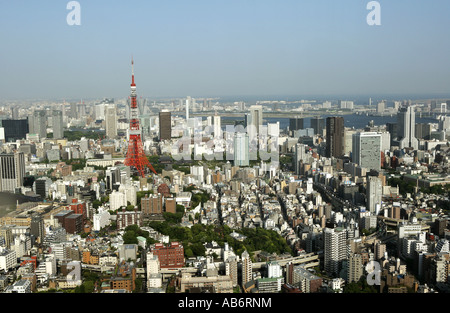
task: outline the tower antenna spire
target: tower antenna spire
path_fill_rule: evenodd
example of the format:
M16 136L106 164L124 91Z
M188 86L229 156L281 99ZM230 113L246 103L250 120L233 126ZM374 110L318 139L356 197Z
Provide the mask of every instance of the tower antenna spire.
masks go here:
M132 86L135 86L134 75L134 60L132 55L131 59L131 63L132 75Z

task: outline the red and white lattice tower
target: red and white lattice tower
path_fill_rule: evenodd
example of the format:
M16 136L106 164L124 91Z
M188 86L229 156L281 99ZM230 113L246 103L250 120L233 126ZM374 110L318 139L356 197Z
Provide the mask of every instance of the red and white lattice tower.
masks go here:
M125 160L124 164L127 166L133 167L139 172L140 176L145 177L145 167L149 167L156 175L156 172L146 156L143 147L141 136L140 124L138 116L138 111L136 89L136 85L134 79L134 62L132 58L132 81L131 85L130 108L130 117L129 138L127 154Z

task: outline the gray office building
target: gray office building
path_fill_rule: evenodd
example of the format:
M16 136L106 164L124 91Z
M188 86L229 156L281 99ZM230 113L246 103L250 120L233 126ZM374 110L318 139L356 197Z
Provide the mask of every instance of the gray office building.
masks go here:
M159 112L159 134L160 140L170 140L171 138L171 112L164 110Z
M30 129L30 133L39 135L39 139L42 140L46 138L47 136L47 118L46 111L44 110L36 110L31 117Z
M357 164L361 167L370 170L375 170L379 171L381 168L381 134L374 132L360 132L352 135L352 157L353 163Z
M25 173L25 161L24 154L21 152L11 154L0 154L0 191L6 191L15 192L16 188L23 186L24 179Z
M53 138L58 139L64 138L64 133L63 116L63 112L60 110L53 110L52 113L53 136Z

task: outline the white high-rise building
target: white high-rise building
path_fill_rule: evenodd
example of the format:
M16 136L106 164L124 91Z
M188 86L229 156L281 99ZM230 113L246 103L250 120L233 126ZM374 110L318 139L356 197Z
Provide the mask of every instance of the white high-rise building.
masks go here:
M57 265L56 258L53 256L48 256L50 257L46 257L45 261L39 263L39 265L35 272L37 279L39 282L43 282L47 281L49 277L56 275L57 271Z
M247 133L241 133L237 132L234 136L234 165L237 166L249 166L249 137Z
M242 264L242 286L246 286L244 285L253 279L252 270L252 261L251 261L249 253L246 251L244 251L241 256Z
M379 103L378 101L377 108L377 113L384 113L384 112L386 109L386 102L384 101L380 101Z
M439 117L439 121L438 128L439 131L444 131L449 132L450 128L450 116L445 116L443 115Z
M325 270L329 276L337 276L339 275L343 265L343 261L347 259L347 248L346 244L347 234L345 229L337 227L339 228L325 228L323 232L324 236L324 264Z
M0 246L0 270L3 270L8 271L9 269L14 268L17 264L17 258L15 250L10 250Z
M162 276L160 272L160 264L158 256L153 254L152 252L148 252L146 258L147 256L147 288L161 288L162 286Z
M185 101L186 118L186 121L190 120L189 119L189 115L190 105L192 100L190 96L189 95Z
M25 235L24 233L14 237L14 245L10 248L16 252L16 258L20 258L27 254L31 248L31 241L30 237Z
M126 206L127 204L125 194L121 192L117 191L114 190L110 195L109 199L110 201L110 209L114 211L118 209L123 206Z
M152 274L159 273L160 269L160 264L158 256L153 254L152 252L148 252L147 255L147 274Z
M136 206L137 204L137 192L136 187L130 184L121 184L119 188L119 192L123 193L125 196L125 202L127 205L129 201L131 203L129 204Z
M373 176L369 176L366 189L366 196L367 210L371 212L373 214L377 215L380 209L381 209L382 201L382 185L381 180L377 177Z
M217 139L222 139L223 135L222 137L221 119L221 118L218 114L214 115L213 124L214 138Z
M96 120L105 120L105 108L106 104L102 102L103 103L96 104L94 108L94 112Z
M72 245L68 242L63 242L61 243L53 243L50 245L52 253L55 257L59 261L67 259L69 255L68 254L67 247L69 247Z
M267 125L268 131L268 136L273 137L279 137L280 135L280 123L278 122L274 123L268 123Z
M338 103L339 108L342 109L353 109L354 107L354 101L343 100L339 100Z
M381 137L381 151L384 152L388 150L390 150L391 144L391 135L389 132L385 131L386 132L381 132L379 133Z
M93 230L95 231L99 231L103 228L109 225L111 221L110 220L110 214L107 210L102 207L99 207L98 212L99 213L95 213L93 217Z
M312 194L314 190L313 189L314 184L313 183L313 178L309 177L306 183L306 194Z
M415 148L413 149L418 149L418 141L415 135L415 116L414 107L409 106L400 109L397 116L397 137L398 144L401 149L408 147Z
M106 136L108 138L116 138L117 136L117 109L115 104L107 104L105 108Z
M253 137L260 135L260 127L262 126L263 122L263 109L261 105L252 105L250 108L250 113L251 119L250 123L247 124L247 129L251 128L251 130L249 133L250 137L250 141L252 141L256 138Z
M281 267L279 263L275 262L268 262L267 265L267 277L270 278L278 278L283 276L282 268Z
M381 170L381 135L375 132L360 132L353 135L352 142L353 140L352 157L353 163L359 164L359 166L368 170Z

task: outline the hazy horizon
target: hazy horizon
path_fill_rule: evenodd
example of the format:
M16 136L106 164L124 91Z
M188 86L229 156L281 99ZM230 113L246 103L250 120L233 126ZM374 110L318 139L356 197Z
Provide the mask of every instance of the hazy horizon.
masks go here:
M80 1L81 25L68 26L66 19L70 11L65 7L69 1L56 2L49 0L34 2L19 0L0 3L0 70L0 100L126 98L129 94L131 78L131 56L135 62L135 73L138 96L145 98L209 97L234 98L258 97L264 99L279 96L301 98L356 98L391 99L434 98L450 98L449 78L450 62L450 21L446 15L450 10L450 2L443 0L428 2L415 0L381 1L381 26L369 26L366 21L368 1L337 1L333 0L301 1L296 0L270 1L230 0L225 2L208 0L184 1L157 1L109 2L96 0Z

